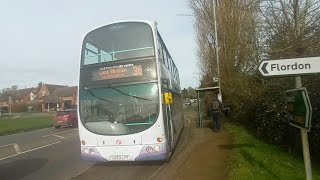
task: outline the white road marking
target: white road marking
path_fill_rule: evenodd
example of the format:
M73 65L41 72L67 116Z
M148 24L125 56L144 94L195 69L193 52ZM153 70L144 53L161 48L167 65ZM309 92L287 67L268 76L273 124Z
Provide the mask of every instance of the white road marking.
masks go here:
M17 154L21 154L21 151L18 145L19 144L13 143L14 148Z
M64 139L65 137L54 134L51 136L53 136Z
M83 170L82 170L74 176L72 177L75 178L80 175L86 171L90 168L92 167L90 166L88 167Z
M0 148L13 145L13 143L9 144L8 144L0 146Z
M59 141L52 143L42 146L28 150L21 153L21 154L29 152L40 149L50 146L56 144L60 143L62 141Z
M33 151L47 147L61 142L62 141L58 141L56 142L42 146L28 150L20 153L21 154L16 154L8 156L5 157L0 159L0 161L3 160L13 157L23 154Z
M41 137L46 137L54 135L63 133L71 131L74 131L78 129L71 129L69 130L63 131L55 133L49 134Z
M0 148L9 146L13 146L13 147L18 155L19 153L20 155L21 151L17 143L10 143L12 144L8 144L0 146Z

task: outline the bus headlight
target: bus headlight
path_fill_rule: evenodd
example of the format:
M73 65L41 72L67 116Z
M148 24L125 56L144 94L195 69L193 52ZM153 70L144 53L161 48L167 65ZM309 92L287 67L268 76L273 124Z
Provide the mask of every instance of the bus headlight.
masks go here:
M82 145L85 145L87 143L83 140L81 141Z
M150 146L149 145L146 149L147 152L149 153L153 152L153 148Z
M89 152L89 151L86 147L84 150L83 148L83 153L88 154Z
M90 154L94 155L95 154L95 150L94 149L90 149L89 153L90 151Z
M154 149L156 151L160 151L160 146L155 146Z

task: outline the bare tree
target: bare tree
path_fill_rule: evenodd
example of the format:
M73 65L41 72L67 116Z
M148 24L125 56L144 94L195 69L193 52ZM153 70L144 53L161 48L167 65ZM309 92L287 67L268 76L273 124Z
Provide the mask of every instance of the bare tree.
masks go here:
M269 56L269 58L286 58L304 56L315 56L320 54L319 48L320 46L320 1L316 0L292 0L288 1L280 0L275 0L273 1L265 1L261 7L261 14L263 15L265 28L263 30L267 35L267 41L266 52Z
M218 29L220 70L220 74L222 93L236 104L235 106L241 108L248 101L254 102L256 98L251 95L260 93L255 93L254 87L251 83L256 83L255 79L250 76L255 73L260 57L259 52L259 42L257 24L258 22L256 17L259 12L259 0L223 0L217 1L218 7L216 10L217 17L214 17L213 11L212 0L190 0L190 6L196 17L195 27L197 35L197 43L198 47L197 54L199 60L198 65L202 77L201 84L203 86L208 86L212 84L212 78L217 76L217 65L215 46L214 18L217 18Z

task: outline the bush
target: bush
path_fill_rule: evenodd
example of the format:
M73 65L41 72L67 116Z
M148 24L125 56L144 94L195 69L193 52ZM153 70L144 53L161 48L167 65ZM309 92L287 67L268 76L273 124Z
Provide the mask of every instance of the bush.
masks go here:
M280 145L289 148L290 152L293 152L301 154L301 145L300 130L288 124L289 117L285 110L285 106L284 91L290 89L294 88L294 78L283 78L281 79L277 79L266 81L264 86L261 89L261 96L256 96L257 100L252 103L248 103L247 107L243 107L236 109L235 114L232 114L233 118L243 119L242 121L238 121L249 129L258 137L269 143ZM320 114L319 110L320 104L320 76L313 76L304 78L303 79L303 85L307 88L313 109L312 126L310 133L308 133L309 137L310 152L313 159L320 159L320 155L317 150L320 149Z
M41 111L41 103L37 102L29 103L22 102L20 103L13 103L11 106L11 112L14 113L26 112L30 109L32 111L42 112Z
M320 104L320 90L319 92L320 86L320 77L319 75L317 76L312 76L306 77L302 79L304 85L307 89L309 93L308 93L311 103L313 109L312 118L312 127L310 132L309 133L308 132L310 149L312 157L318 159L316 160L320 160L320 155L318 151L319 151L320 147L320 110L319 112Z
M26 112L27 111L27 107L25 103L15 103L11 105L11 112L13 113Z
M31 103L27 103L27 107L26 107L28 110L31 106L31 111L41 112L42 108L42 106L40 102L33 102Z

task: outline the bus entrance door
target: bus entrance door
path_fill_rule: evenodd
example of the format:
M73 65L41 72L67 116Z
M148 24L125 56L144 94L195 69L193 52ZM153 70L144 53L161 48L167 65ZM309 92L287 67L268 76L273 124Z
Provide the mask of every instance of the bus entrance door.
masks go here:
M171 107L170 107L172 103L172 94L169 92L163 92L164 96L163 113L163 117L164 117L166 133L168 141L168 144L169 146L171 152L172 150L174 140L173 135L173 125L171 113Z

